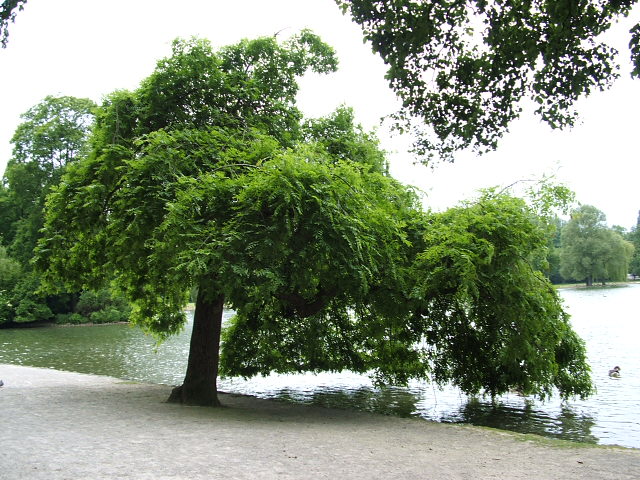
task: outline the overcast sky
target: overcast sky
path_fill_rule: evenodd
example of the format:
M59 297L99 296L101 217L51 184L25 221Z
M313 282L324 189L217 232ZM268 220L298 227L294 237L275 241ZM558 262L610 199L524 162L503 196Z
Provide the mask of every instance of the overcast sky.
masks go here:
M368 128L376 127L381 117L394 111L398 104L384 79L385 65L363 42L359 27L343 16L332 0L236 0L232 1L198 0L30 0L11 28L8 48L0 51L0 83L2 98L0 109L0 174L11 154L10 139L24 112L48 95L68 95L90 98L97 102L114 89L135 89L142 79L151 73L157 60L169 54L171 41L177 37L199 36L209 39L216 48L247 38L279 33L283 38L309 27L336 49L340 62L340 72L326 76L313 76L303 79L298 104L309 117L328 114L341 104L352 106L359 121ZM384 127L377 128L384 147L391 152L391 172L397 179L421 187L427 194L427 204L436 209L443 209L473 195L477 189L553 173L576 192L579 202L596 206L607 215L608 223L630 228L636 223L640 205L640 80L629 80L628 31L631 20L620 25L610 41L621 50L621 78L612 89L580 102L581 125L568 132L554 132L528 113L515 124L496 152L479 157L469 153L461 154L454 165L442 164L433 169L413 165L411 156L406 153L408 139L390 137ZM640 17L639 7L630 18L637 22Z

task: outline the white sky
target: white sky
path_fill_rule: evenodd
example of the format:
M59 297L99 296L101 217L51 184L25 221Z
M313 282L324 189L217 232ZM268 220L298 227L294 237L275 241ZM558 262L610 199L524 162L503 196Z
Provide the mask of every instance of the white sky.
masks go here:
M11 28L8 48L0 50L0 169L2 173L11 154L10 139L24 112L48 95L68 95L91 98L96 102L115 89L134 89L153 69L157 60L169 54L171 41L177 37L199 36L209 39L215 47L231 44L241 39L273 34L281 30L280 36L286 37L304 28L310 28L336 49L340 60L340 71L335 75L304 78L298 104L308 116L326 115L343 103L354 107L358 119L367 129L377 126L380 117L395 110L397 103L384 78L385 64L363 43L359 27L341 14L333 0L181 0L30 0ZM477 189L552 173L576 192L580 202L594 205L607 215L608 223L630 228L635 225L640 207L640 150L639 143L640 81L629 80L628 42L630 21L625 21L610 41L621 51L622 77L611 90L593 95L579 104L582 124L568 132L553 132L530 114L514 124L496 152L477 157L470 153L461 154L455 164L442 164L433 169L412 165L412 157L406 153L407 139L390 138L385 129L377 128L384 147L391 151L391 173L401 181L419 186L428 193L428 206L440 210L472 196ZM639 7L630 18L637 22L640 17Z

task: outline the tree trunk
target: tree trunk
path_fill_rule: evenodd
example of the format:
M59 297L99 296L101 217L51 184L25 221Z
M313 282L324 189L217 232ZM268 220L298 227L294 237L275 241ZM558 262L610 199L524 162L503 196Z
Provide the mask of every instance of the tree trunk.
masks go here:
M224 301L224 296L213 294L201 286L198 292L197 296L187 369L183 385L173 389L168 401L190 405L207 406L220 406L217 394L217 379L219 359L220 338Z

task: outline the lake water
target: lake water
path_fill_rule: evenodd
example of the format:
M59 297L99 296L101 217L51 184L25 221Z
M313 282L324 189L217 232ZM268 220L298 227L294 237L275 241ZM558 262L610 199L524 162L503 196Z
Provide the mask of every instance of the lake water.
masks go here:
M347 373L338 374L274 375L245 380L235 378L222 380L219 385L220 390L303 403L355 409L402 416L417 416L441 422L461 422L590 443L611 444L640 448L640 313L640 284L625 287L594 289L569 289L560 291L575 329L585 339L597 393L587 400L562 402L556 399L543 403L513 394L500 397L493 403L488 399L467 397L455 388L437 389L427 383L413 383L407 388L374 388L366 376ZM0 362L114 376L119 378L170 385L180 384L184 375L189 345L190 328L156 348L154 340L136 329L122 324L91 327L6 329L0 331ZM607 371L615 365L622 366L621 379L610 378Z

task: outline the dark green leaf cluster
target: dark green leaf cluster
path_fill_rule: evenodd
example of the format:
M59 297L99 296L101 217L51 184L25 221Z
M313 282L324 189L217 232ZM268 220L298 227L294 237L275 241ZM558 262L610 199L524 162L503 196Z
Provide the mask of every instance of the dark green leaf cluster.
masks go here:
M236 273L242 276L242 289L231 298L239 298L238 314L224 336L222 367L226 372L248 376L275 370L279 372L337 370L367 371L372 367L361 354L367 339L364 316L373 318L372 307L383 294L379 289L391 281L408 242L404 229L409 218L416 213L416 197L391 179L375 172L368 173L358 164L343 161L331 166L306 155L288 155L252 174L250 182L240 194L234 207L238 210L230 226L233 233L230 245ZM380 322L392 321L391 316L385 316Z
M637 23L630 31L631 35L631 39L629 43L629 47L631 51L632 63L633 65L632 76L636 78L640 78L640 23Z
M335 0L363 29L365 38L389 66L387 77L391 87L402 101L402 109L394 116L399 129L412 128L417 137L416 151L428 159L438 156L451 161L454 151L471 146L480 153L495 149L498 141L521 112L520 101L528 97L538 104L536 113L553 128L572 126L577 118L573 106L577 99L587 95L594 90L607 88L618 75L614 59L618 51L596 39L619 17L627 15L636 0L612 2L599 0L577 2L562 0L544 1L540 0L507 2L480 0L427 1ZM631 48L637 75L638 55L638 26L632 30Z
M588 395L591 391L588 367L585 362L584 345L572 330L555 291L540 271L535 270L532 262L547 245L547 234L534 213L522 200L504 195L495 197L485 196L476 203L450 210L434 217L426 237L427 247L418 257L413 275L417 282L411 295L423 300L418 310L424 318L426 348L425 355L433 365L433 378L439 382L453 381L466 391L499 394L514 388L526 394L535 394L543 398L552 394L552 387L557 387L563 396Z
M214 53L208 41L202 39L176 40L173 45L173 55L158 62L155 72L144 81L138 91L135 136L139 136L161 129L200 128L212 125L228 128L256 128L277 138L281 143L289 145L296 139L302 115L294 105L298 87L296 79L307 71L322 73L334 72L338 64L333 50L310 31L304 31L279 45L275 37L265 37L254 40L245 40Z
M357 236L374 247L375 258L354 258L362 266L376 265L376 271L351 271L340 257L341 249L352 252L348 237L331 239L331 252L323 253L321 240L312 242L313 256L304 262L305 250L291 248L294 242L266 243L256 227L249 238L259 238L243 259L248 262L259 260L243 270L247 290L258 289L254 298L247 298L225 333L221 366L226 374L250 376L258 374L347 369L372 373L379 383L406 383L410 378L430 379L442 385L452 382L468 393L502 394L512 389L546 398L557 388L563 396L588 396L592 390L583 342L573 332L556 293L544 276L532 266L532 261L547 244L547 233L532 210L522 201L502 194L440 214L415 216L414 206L395 199L384 208L396 221L386 235L379 231L373 238L360 230ZM339 291L331 297L324 296L331 280L320 280L324 268L338 276ZM272 189L267 189L253 200L259 213L262 199ZM327 220L313 226L321 239ZM278 259L295 259L276 270ZM387 200L369 198L369 206ZM253 254L265 242L268 247ZM412 237L411 230L422 232Z

